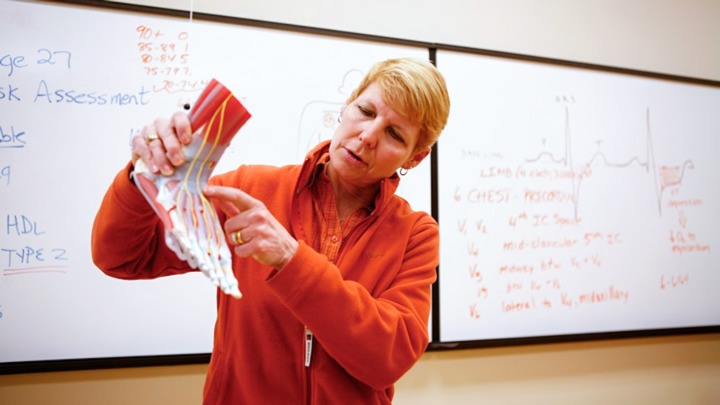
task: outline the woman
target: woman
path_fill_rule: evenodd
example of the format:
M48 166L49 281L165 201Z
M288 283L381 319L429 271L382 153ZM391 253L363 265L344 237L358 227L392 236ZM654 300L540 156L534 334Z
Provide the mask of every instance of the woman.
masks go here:
M213 351L204 391L204 402L214 404L246 403L259 404L387 404L392 402L394 384L419 358L427 346L431 283L435 282L439 251L438 224L425 212L414 212L405 200L393 194L399 183L398 169L410 170L426 158L446 123L449 111L449 99L444 79L432 64L404 57L375 64L347 101L341 113L341 122L331 141L322 142L308 154L303 164L280 167L246 166L212 178L203 193L215 203L228 241L234 242L232 266L244 297L239 300L219 293ZM99 210L93 230L93 255L96 265L110 276L129 279L150 278L193 271L167 248L159 220L128 177L134 165L130 164L116 176ZM133 140L133 161L141 160L157 172L171 173L173 162L165 157L179 152L190 131L187 115L179 112L169 120L157 120Z

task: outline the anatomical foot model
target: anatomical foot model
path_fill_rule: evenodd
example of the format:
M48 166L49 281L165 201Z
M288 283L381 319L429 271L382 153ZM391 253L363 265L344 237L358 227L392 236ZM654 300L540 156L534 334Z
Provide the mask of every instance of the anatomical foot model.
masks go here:
M176 168L171 177L152 173L141 160L137 160L134 175L135 182L164 224L166 244L179 258L188 262L192 268L199 268L217 286L225 293L240 299L241 294L232 270L231 254L214 206L202 192L214 168L234 136L250 117L248 112L225 86L213 79L203 91L189 114L193 134L191 142L183 148L185 163Z

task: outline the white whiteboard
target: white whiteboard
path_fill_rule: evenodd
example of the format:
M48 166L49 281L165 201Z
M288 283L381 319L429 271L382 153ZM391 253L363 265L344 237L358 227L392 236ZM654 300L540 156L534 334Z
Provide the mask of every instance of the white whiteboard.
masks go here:
M449 123L438 144L439 218L441 229L441 262L439 272L440 342L457 342L720 325L720 181L716 180L720 169L720 88L442 50L437 53L438 66L447 79L453 103Z
M307 148L332 135L341 105L366 69L375 62L392 57L407 56L428 59L428 49L237 25L36 2L2 1L0 32L0 131L0 363L210 353L212 342L215 290L199 273L148 281L121 281L107 277L96 268L90 258L90 231L95 213L110 182L130 157L129 140L133 133L157 116L167 116L197 97L205 82L214 77L229 87L253 115L224 156L217 171L223 171L241 163L287 164L300 162ZM430 160L404 178L399 191L417 209L430 211Z

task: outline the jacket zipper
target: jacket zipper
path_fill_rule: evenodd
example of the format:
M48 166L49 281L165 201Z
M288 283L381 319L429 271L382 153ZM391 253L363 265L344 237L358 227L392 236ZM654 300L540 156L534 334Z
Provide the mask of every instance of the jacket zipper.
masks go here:
M306 327L305 328L305 358L304 363L305 367L309 367L311 363L312 350L313 346L313 335L311 331Z
M304 355L305 377L306 388L305 403L308 405L312 403L312 390L311 371L310 367L312 356L313 340L314 338L312 332L305 326L304 341L305 348Z

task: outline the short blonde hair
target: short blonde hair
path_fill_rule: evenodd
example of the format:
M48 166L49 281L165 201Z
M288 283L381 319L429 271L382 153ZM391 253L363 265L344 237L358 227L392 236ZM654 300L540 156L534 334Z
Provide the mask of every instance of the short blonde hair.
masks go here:
M409 119L420 124L421 128L415 151L424 150L433 146L437 140L445 126L449 115L450 103L449 96L444 78L435 66L429 62L410 58L398 58L383 61L376 63L365 76L359 85L348 98L347 104L353 102L370 84L375 83L380 88L385 102L391 107Z

